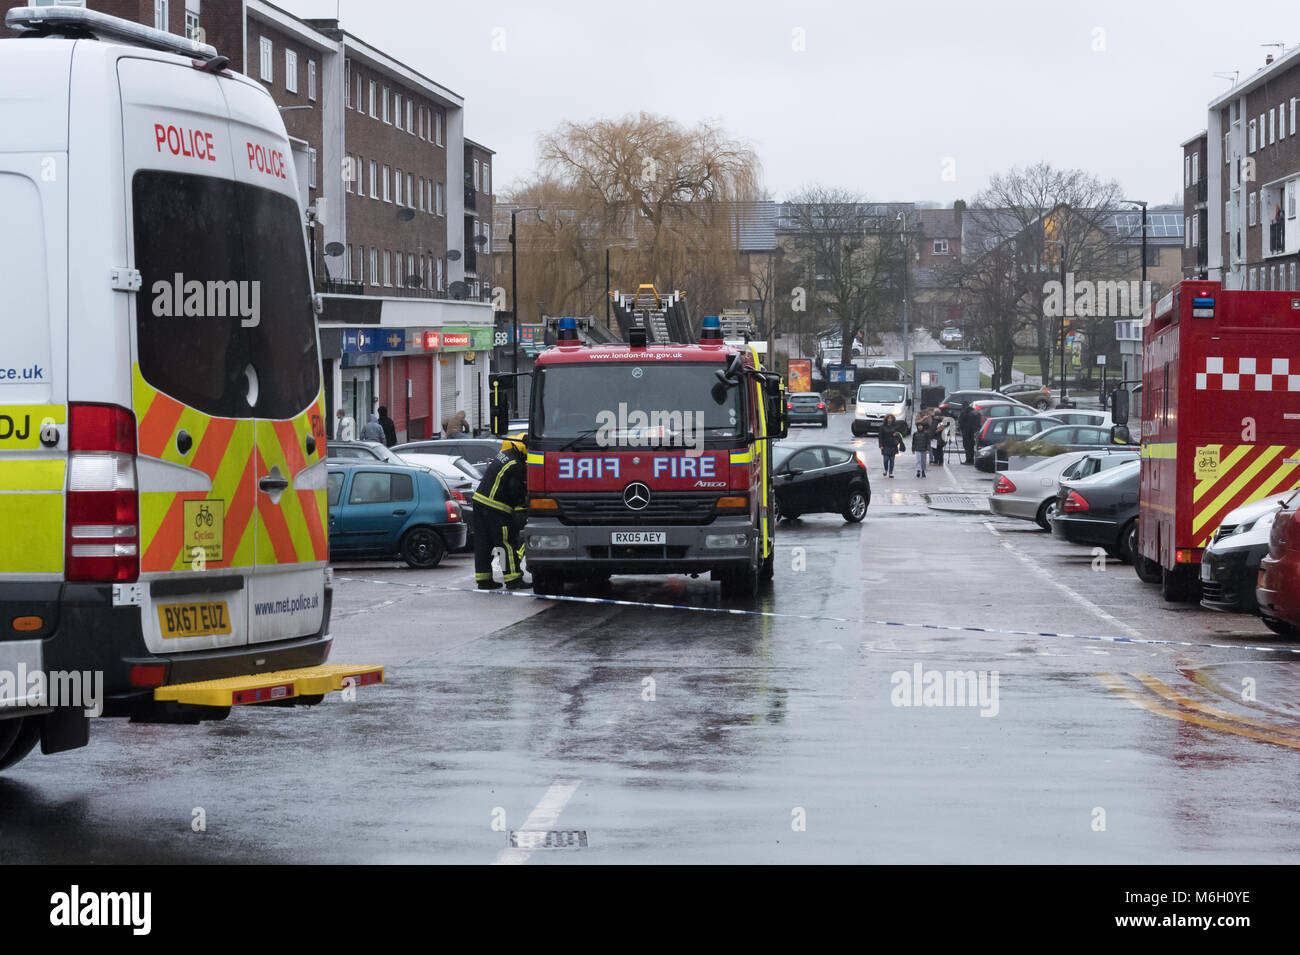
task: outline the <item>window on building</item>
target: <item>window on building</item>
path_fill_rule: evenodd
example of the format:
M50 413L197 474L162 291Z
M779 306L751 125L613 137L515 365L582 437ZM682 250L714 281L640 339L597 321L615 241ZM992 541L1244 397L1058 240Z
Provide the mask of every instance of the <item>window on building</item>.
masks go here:
M403 205L403 184L404 180L402 171L399 169L395 169L394 182L394 201L399 206Z
M285 86L286 90L292 93L297 93L298 89L297 72L297 52L291 49L285 49Z
M1224 214L1223 218L1225 234L1230 234L1231 230L1230 226L1231 210L1231 201L1225 201L1224 206Z
M273 82L273 48L271 39L262 36L259 40L260 62L260 69L259 73L260 79L266 82Z
M377 106L377 85L374 80L369 80L369 117L378 119Z
M413 107L409 97L406 104L406 131L410 134L414 134L415 130L413 122Z
M435 260L436 272L436 290L440 292L444 290L444 266L443 259L440 257Z
M1277 114L1278 136L1279 141L1286 138L1287 132L1287 125L1285 104L1280 104L1276 109Z
M407 206L414 208L416 204L414 193L414 178L412 174L408 172L406 176L406 189L405 193Z
M435 138L435 144L438 146L443 146L443 122L444 118L441 110L436 110L434 116L435 122L434 126Z
M365 106L363 96L363 78L358 74L355 79L355 97L354 104L356 109L361 112L365 112Z
M373 286L379 286L378 257L378 249L372 246L369 251L369 262L370 284Z
M369 167L369 193L371 198L378 199L377 187L378 171L377 162L371 161Z
M1191 243L1190 238L1191 234L1190 225L1190 217L1185 217L1184 222L1184 235L1185 239L1184 246L1186 248L1191 248Z
M394 123L398 129L402 129L402 114L403 98L399 91L394 93L394 114L395 112Z
M187 39L198 40L201 35L199 13L193 12L187 10L185 14L185 35Z
M345 59L345 107L350 109L353 105L352 88L352 76L350 60Z
M1257 194L1252 192L1248 194L1248 226L1252 227L1256 225L1257 219Z
M1199 246L1199 214L1194 214L1192 217L1192 226L1190 240L1190 244L1193 248Z
M426 206L425 199L425 181L422 176L418 178L418 209L421 211L425 211Z
M391 168L387 164L383 168L383 202L392 202L391 185Z
M1270 108L1268 112L1268 142L1270 145L1275 143L1275 134L1276 130L1275 123L1275 112L1273 108Z
M1231 133L1225 133L1223 150L1225 165L1231 165Z
M392 287L391 252L388 250L384 250L382 263L383 271L383 285L386 287Z
M445 184L441 182L437 182L435 189L435 214L440 215L444 215L445 205Z
M1291 180L1286 183L1285 189L1287 216L1288 219L1295 219L1297 215L1297 184L1296 180Z
M1266 144L1266 113L1260 112L1258 119L1258 147L1261 151Z
M154 28L159 30L168 31L168 0L154 0Z
M317 99L317 65L315 60L309 60L307 64L307 94L309 100L314 101Z
M482 192L486 195L491 195L490 180L490 166L485 163L482 170L483 182Z
M345 192L351 194L353 191L352 183L356 166L354 158L351 154L345 154L344 167L344 172Z
M1191 184L1196 186L1199 182L1199 152L1197 152L1192 154L1191 161Z
M1259 268L1252 268L1250 271L1250 290L1259 290Z
M390 92L387 87L383 87L382 92L382 121L386 124L391 124L390 101Z
M1289 118L1290 132L1292 136L1296 135L1297 130L1296 123L1296 109L1297 97L1292 97L1290 101L1290 116Z
M1185 189L1189 187L1191 183L1191 175L1190 171L1191 167L1190 155L1184 155L1184 187Z
M309 168L308 181L309 188L313 189L317 188L317 149L309 147L307 151Z
M1253 153L1256 149L1256 122L1251 119L1248 129L1248 153Z
M945 238L933 240L933 254L940 255L947 255L949 252L948 240Z
M1297 264L1293 262L1289 264L1289 288L1294 291L1298 289L1297 282Z
M473 182L474 188L477 192L480 187L480 162L476 158L473 162Z
M484 253L491 254L491 245L490 224L484 221L482 228L482 233L485 240L481 248Z

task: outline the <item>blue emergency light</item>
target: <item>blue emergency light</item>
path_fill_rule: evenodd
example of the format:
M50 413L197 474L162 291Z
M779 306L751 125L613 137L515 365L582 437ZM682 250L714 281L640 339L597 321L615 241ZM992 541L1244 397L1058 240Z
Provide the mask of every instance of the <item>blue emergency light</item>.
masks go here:
M703 316L699 344L720 344L723 340L723 336L721 328L720 321L718 316Z
M1211 296L1199 296L1193 298L1192 305L1192 316L1196 318L1214 317L1215 299Z
M557 343L569 343L578 344L579 338L576 320L572 317L564 317L559 319L557 329Z

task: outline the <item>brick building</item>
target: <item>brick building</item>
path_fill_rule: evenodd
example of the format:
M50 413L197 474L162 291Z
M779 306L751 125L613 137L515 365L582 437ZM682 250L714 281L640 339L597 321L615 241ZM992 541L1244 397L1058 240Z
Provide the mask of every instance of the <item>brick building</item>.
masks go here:
M87 8L207 42L230 60L231 67L264 84L279 107L293 148L317 290L322 293L321 344L328 420L341 407L361 424L379 403L388 405L400 438L429 436L454 410L465 410L473 427L485 422L489 351L493 342L490 256L477 257L476 236L490 236L492 150L464 139L464 98L343 29L338 20L302 20L263 0L87 0ZM23 0L0 0L0 9L24 5Z
M1300 290L1297 266L1300 255L1300 221L1297 217L1297 185L1300 180L1300 129L1297 125L1297 101L1300 97L1300 46L1276 58L1269 56L1262 68L1208 104L1205 137L1196 136L1184 143L1184 219L1200 215L1205 224L1197 220L1197 238L1204 232L1205 264L1196 271L1235 289ZM1191 166L1200 152L1204 190L1193 187Z

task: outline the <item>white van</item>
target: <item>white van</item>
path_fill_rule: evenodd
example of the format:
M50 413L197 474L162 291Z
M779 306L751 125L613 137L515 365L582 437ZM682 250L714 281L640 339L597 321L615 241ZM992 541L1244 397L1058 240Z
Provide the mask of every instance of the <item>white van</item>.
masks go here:
M380 668L327 667L330 616L323 392L305 234L288 139L274 101L261 85L231 72L213 48L79 7L10 9L6 24L25 35L0 40L0 284L5 290L5 347L0 369L0 744L0 770L24 756L39 738L46 753L86 744L88 715L128 715L141 720L221 719L233 704L296 699L314 701L350 673L364 683L382 679Z
M854 418L851 426L852 434L859 437L880 430L887 415L893 415L902 433L911 434L915 414L912 386L908 381L895 381L873 381L860 383L855 398Z

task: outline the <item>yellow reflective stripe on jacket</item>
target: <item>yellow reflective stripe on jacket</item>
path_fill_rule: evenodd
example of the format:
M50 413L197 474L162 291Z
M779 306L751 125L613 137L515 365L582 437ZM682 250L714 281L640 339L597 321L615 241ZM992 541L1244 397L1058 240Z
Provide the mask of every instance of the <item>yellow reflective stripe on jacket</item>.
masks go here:
M510 506L494 500L483 495L476 491L472 498L477 503L479 503L504 513L513 515L515 509Z

